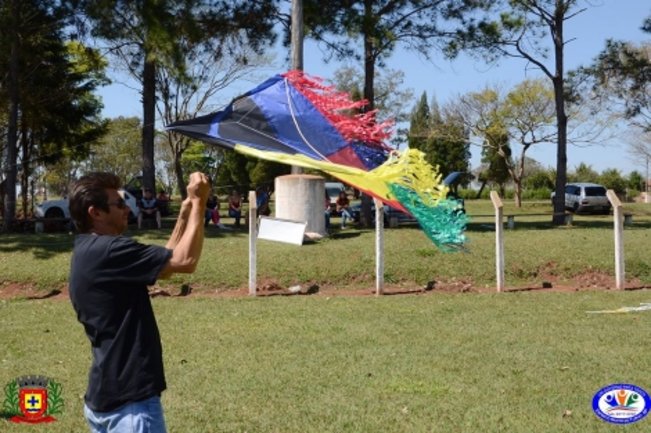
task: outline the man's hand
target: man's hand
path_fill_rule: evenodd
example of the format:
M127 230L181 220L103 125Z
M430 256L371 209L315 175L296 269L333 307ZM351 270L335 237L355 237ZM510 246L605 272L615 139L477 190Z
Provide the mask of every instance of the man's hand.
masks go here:
M207 200L208 195L210 191L210 185L208 179L206 175L200 172L195 172L190 175L189 183L187 187L188 198L192 200L198 199L204 204Z

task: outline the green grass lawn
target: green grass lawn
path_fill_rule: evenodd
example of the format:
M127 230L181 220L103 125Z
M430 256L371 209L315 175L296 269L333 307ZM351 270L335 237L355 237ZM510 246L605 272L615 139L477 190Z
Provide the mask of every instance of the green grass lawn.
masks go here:
M438 292L421 295L372 297L312 296L254 298L205 297L157 298L153 300L163 340L168 386L163 398L170 432L352 432L614 432L623 429L601 421L591 412L591 400L597 390L612 383L632 383L651 392L650 361L644 341L651 323L651 312L610 315L585 313L651 302L651 291L532 292L455 294ZM26 374L44 374L62 384L66 407L56 423L45 426L16 425L0 418L0 431L87 432L81 409L91 350L67 300L0 299L0 385ZM506 286L539 286L543 279L569 280L584 273L614 274L612 216L577 216L572 227L552 227L549 204L528 203L523 210L505 208L505 214L516 214L516 230L506 230ZM421 287L429 281L470 281L476 287L494 287L494 234L491 217L490 201L469 201L468 253L441 254L415 226L385 230L385 280L390 284L407 288ZM283 285L315 283L333 290L374 287L374 232L352 228L320 242L299 247L262 241L258 245L258 279ZM73 236L66 234L23 234L0 236L0 290L14 282L48 290L66 285ZM209 227L199 270L191 276L178 276L161 286L175 290L187 282L198 292L228 291L247 286L247 232L222 231ZM651 241L651 215L648 205L633 205L634 224L624 230L627 278L651 283L648 247ZM170 218L165 229L129 232L144 242L164 244L174 222ZM623 428L630 432L649 431L650 419Z
M560 284L588 273L597 273L614 276L614 248L612 216L594 215L577 215L571 227L552 227L551 222L551 206L546 202L529 202L520 210L507 201L504 214L517 214L515 230L505 230L506 287L540 286L542 281L551 279ZM493 207L488 200L466 202L469 217L467 253L441 253L416 226L404 226L385 230L385 282L398 287L420 288L433 280L441 282L462 281L479 288L495 287L494 220L490 215ZM258 243L258 281L274 281L284 287L296 284L315 284L336 289L353 288L373 288L375 279L375 234L373 230L360 230L351 228L319 242L298 246L262 241ZM6 282L28 283L45 290L63 287L67 279L73 236L65 234L26 234L0 235L0 280ZM177 276L161 285L175 291L184 283L190 284L196 291L226 291L246 287L248 283L248 235L246 231L223 231L212 226L207 229L202 259L196 273L191 276ZM651 284L651 267L647 250L651 244L651 205L635 204L625 208L635 214L633 226L626 226L624 234L626 274L627 281L637 281L639 285ZM164 245L169 236L174 220L168 219L163 230L131 230L129 234L144 242ZM222 218L228 226L232 219Z
M607 424L592 414L591 400L597 390L612 383L630 382L651 392L651 361L645 341L651 324L651 312L620 314L589 314L585 312L651 303L651 291L531 292L492 294L443 294L373 297L336 297L317 296L258 298L157 298L153 300L163 340L168 389L163 395L169 432L281 432L285 433L412 432L640 432L650 431L651 418L626 427ZM65 407L55 423L30 427L0 419L0 432L46 431L50 433L87 431L81 411L91 351L68 301L60 299L31 301L21 300L0 300L0 381L3 385L16 377L29 374L44 374L62 384Z

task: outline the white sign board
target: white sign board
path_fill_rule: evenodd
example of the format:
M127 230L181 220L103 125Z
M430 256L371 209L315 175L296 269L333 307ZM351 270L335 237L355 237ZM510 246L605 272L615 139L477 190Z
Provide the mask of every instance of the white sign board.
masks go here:
M265 217L261 217L259 222L258 235L258 239L262 239L293 244L298 245L302 245L305 231L307 223L298 221Z

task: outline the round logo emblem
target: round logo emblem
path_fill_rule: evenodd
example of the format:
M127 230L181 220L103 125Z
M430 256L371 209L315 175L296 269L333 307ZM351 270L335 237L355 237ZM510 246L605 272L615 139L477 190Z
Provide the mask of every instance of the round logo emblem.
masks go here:
M644 418L648 413L651 407L651 399L647 393L641 388L631 384L613 384L600 389L594 396L592 402L592 408L596 415L607 422L618 424L626 424L636 422Z

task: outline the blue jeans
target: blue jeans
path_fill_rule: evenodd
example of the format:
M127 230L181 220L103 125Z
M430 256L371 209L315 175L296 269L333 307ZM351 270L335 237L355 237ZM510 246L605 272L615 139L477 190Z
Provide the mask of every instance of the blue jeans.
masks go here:
M109 412L96 412L84 405L84 414L90 427L91 433L166 433L166 430L162 406L160 401L160 397L156 396L137 402L129 403Z
M341 227L344 228L346 224L347 219L351 219L352 221L352 217L348 210L349 209L342 209L341 212L341 219L342 217L341 223Z

